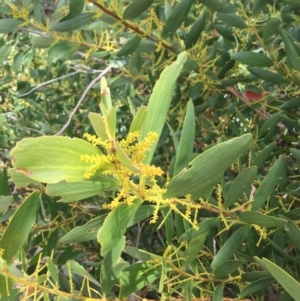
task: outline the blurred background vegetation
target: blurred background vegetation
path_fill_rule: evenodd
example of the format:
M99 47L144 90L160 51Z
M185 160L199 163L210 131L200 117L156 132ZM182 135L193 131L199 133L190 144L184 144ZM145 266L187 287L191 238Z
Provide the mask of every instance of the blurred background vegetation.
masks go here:
M128 244L172 259L174 266L166 268L166 277L149 284L133 298L183 297L190 301L193 296L203 300L233 300L237 299L294 301L295 296L275 277L260 268L253 256L265 257L297 279L300 271L299 190L300 185L299 172L300 152L299 148L300 66L300 0L294 0L129 0L52 0L2 0L0 7L0 121L1 196L0 219L2 232L28 190L18 189L9 181L5 168L10 166L10 150L22 138L57 134L66 127L63 134L72 137L82 137L85 132L93 133L87 117L89 112L99 112L99 82L86 91L90 82L107 67L106 77L118 115L118 139L125 138L132 120L131 111L147 104L153 88L163 69L174 61L179 53L186 50L189 57L177 82L168 116L168 124L164 128L153 162L171 174L175 154L172 135L180 137L188 100L193 100L196 121L194 153L200 153L215 144L250 132L256 143L248 156L241 158L238 164L227 170L222 181L223 193L247 166L256 166L258 171L248 188L240 197L242 203L247 202L259 187L263 186L267 203L259 211L264 214L289 219L288 226L268 225L266 229L251 227L246 242L238 245L234 261L227 261L225 266L214 274L210 264L215 254L231 236L235 229L228 230L221 220L210 227L208 236L192 255L196 259L178 272L175 258L179 249L178 238L190 227L182 221L181 228L174 227L172 245L166 246L166 230L149 224L146 220L128 229L126 236ZM75 227L80 226L103 213L100 205L104 196L95 197L76 203L57 203L56 199L45 196L39 207L37 223L22 254L22 268L30 275L48 274L40 267L50 270L49 263L41 263L39 257L50 256L58 270L60 289L66 292L82 290L86 296L95 297L85 286L85 277L77 265L71 282L66 261L75 259L98 280L101 266L99 247L94 236L63 244L60 240L63 235ZM45 290L41 300L63 300L63 295L54 296ZM117 279L108 295L113 298L118 297L119 285ZM199 219L217 217L214 212L202 210ZM134 265L135 260L129 251L123 258ZM172 223L178 217L171 216L165 222ZM280 162L280 167L270 173L276 162ZM207 275L200 281L195 275ZM96 285L87 277L89 285ZM217 199L217 190L211 197Z

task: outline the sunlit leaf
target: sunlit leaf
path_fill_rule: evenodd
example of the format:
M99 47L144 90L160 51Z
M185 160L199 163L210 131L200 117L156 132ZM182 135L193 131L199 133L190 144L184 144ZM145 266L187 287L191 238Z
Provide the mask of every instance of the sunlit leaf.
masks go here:
M122 204L115 209L109 213L104 222L98 233L97 238L98 242L101 244L101 253L104 257L119 241L123 236L127 228L127 225L131 216L133 216L141 204L141 200L135 200L132 205Z
M85 171L91 166L91 163L84 162L79 158L83 155L101 155L100 150L84 140L76 138L43 136L38 138L27 138L18 142L11 152L12 162L17 171L23 173L32 179L40 182L49 183L57 183L61 181L78 182L83 180Z
M160 277L161 273L161 266L154 265L150 263L146 262L141 262L130 266L122 271L120 277L121 286L120 289L120 297L123 298L128 296L128 295L141 289L147 285L153 282Z
M164 196L166 198L177 196L183 196L187 194L191 194L193 198L198 198L205 195L215 186L222 176L227 167L231 165L235 161L245 152L249 150L252 145L252 135L248 134L232 139L226 142L221 143L207 150L190 162L189 167L173 178L167 187L167 191Z
M176 81L183 67L183 65L187 59L187 52L182 52L184 53L179 54L176 62L169 66L165 68L161 74L159 79L156 84L151 95L148 106L146 122L142 132L141 139L145 138L149 132L156 132L159 136L163 129L172 97L173 91L175 87ZM145 163L149 163L152 159L157 143L156 141L148 152L145 159Z
M46 194L53 196L57 196L61 197L60 202L69 202L81 200L96 195L102 191L110 189L117 186L119 182L113 178L102 175L97 177L90 180L86 180L78 182L69 182L63 181L58 183L52 184L48 184L46 188Z

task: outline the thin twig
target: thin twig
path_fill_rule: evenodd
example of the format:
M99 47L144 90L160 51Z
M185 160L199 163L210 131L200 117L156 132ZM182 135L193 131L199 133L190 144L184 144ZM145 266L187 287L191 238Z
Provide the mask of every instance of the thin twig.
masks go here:
M22 129L27 130L38 133L39 134L43 136L47 135L46 134L38 130L28 127L19 127L21 128L15 127L18 129Z
M83 71L81 71L77 70L77 71L64 75L60 77L55 78L45 82L39 84L28 92L24 93L25 94L21 94L17 97L23 97L30 94L34 91L40 88L41 87L53 82L60 80L65 78L79 73Z
M83 93L79 100L77 104L71 113L66 124L64 125L60 131L53 135L56 136L61 135L66 129L70 124L76 112L77 111L84 100L88 92L103 76L109 72L112 68L111 66L107 66L94 80L91 81Z
M139 26L132 23L126 20L122 19L119 15L107 8L103 5L94 0L88 0L88 1L113 18L117 21L124 25L125 27L130 29L134 32L139 34L141 36L158 44L161 44L164 48L169 50L174 53L176 53L176 51L173 45L168 44L167 42L144 32Z

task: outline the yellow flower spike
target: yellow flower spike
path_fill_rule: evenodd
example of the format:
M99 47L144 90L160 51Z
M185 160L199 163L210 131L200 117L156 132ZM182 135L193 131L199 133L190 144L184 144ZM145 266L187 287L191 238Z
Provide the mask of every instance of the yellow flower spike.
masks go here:
M86 179L90 179L92 177L101 169L106 165L112 162L113 161L113 157L110 155L83 155L80 157L81 161L82 161L93 164L93 165L86 170L84 174L84 178Z
M180 215L192 225L194 229L198 229L197 218L197 213L201 206L201 200L200 204L193 202L191 195L187 195L183 198L162 199L166 189L160 187L157 183L156 177L162 176L164 173L162 169L153 165L145 164L142 162L148 151L158 138L158 134L150 131L142 141L137 141L140 133L137 131L128 134L126 138L120 141L119 144L135 166L142 172L137 175L117 160L115 152L109 151L114 140L103 141L95 136L88 134L83 135L91 144L104 146L108 152L108 155L85 155L81 156L81 160L91 164L84 174L84 179L90 179L107 164L113 164L115 168L103 170L103 174L109 174L115 177L120 183L120 190L110 204L105 204L104 207L112 210L116 208L121 204L125 203L131 205L138 198L155 204L155 209L150 223L156 223L158 219L158 212L162 206L169 206L171 210ZM139 184L135 184L131 179L132 176L141 176ZM186 212L181 212L178 208L178 204L184 205Z
M120 142L120 144L123 148L127 148L128 147L135 142L136 142L137 139L139 135L139 133L137 130L136 132L132 132L127 135L126 139L122 139Z

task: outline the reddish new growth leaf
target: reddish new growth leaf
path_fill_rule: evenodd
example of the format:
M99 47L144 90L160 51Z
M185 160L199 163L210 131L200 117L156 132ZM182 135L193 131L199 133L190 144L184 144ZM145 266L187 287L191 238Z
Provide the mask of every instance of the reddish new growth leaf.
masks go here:
M253 92L248 90L244 92L244 96L248 98L250 100L258 100L262 99L264 95L263 93L255 92Z

